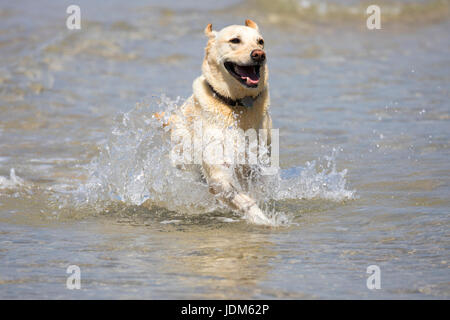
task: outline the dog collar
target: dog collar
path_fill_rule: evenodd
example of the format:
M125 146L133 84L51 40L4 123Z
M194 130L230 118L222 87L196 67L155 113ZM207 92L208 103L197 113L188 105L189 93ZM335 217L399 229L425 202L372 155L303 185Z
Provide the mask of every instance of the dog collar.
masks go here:
M249 108L253 106L253 102L259 97L261 93L260 93L254 98L248 96L241 99L234 100L228 97L226 97L217 92L212 86L209 82L206 82L211 90L217 98L226 104L231 106L234 107L238 106L245 107Z

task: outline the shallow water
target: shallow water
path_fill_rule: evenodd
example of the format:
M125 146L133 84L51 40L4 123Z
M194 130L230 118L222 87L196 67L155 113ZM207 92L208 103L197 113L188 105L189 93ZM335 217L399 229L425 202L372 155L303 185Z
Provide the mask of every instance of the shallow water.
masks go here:
M364 5L356 1L265 1L233 1L216 4L205 1L171 1L142 3L138 1L78 2L82 12L82 31L70 31L65 28L66 8L71 3L62 1L26 1L0 4L0 256L0 298L185 298L264 299L321 298L393 299L450 298L449 242L450 132L449 82L450 78L449 1L382 1L382 30L370 31L365 28ZM192 80L199 75L205 41L202 28L211 21L216 28L244 22L244 18L253 17L261 27L268 51L273 126L280 129L281 186L263 199L281 226L257 227L217 206L204 185L196 184L196 178L180 174L164 162L163 134L146 120L152 110L169 109L191 94ZM66 290L66 267L77 264L81 269L81 290ZM369 290L366 285L368 265L379 265L381 272L381 290ZM148 206L143 202L154 199L159 205Z

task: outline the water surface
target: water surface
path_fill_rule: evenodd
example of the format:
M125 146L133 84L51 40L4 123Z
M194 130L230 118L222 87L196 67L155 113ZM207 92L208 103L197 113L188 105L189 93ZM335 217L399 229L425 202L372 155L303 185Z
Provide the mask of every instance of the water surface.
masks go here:
M5 2L0 5L0 246L0 297L4 299L56 298L175 299L193 298L248 299L321 299L325 298L388 299L448 298L450 294L449 244L450 136L449 76L450 72L449 1L382 1L382 30L370 31L365 28L364 2L330 1L233 1L214 4L208 1L122 2L78 1L82 12L82 30L70 31L65 28L67 1L37 1ZM259 23L267 45L273 125L280 130L280 161L284 189L265 199L284 223L277 227L257 227L216 206L204 185L196 184L193 177L177 175L164 161L162 134L145 121L152 111L174 107L191 94L192 80L199 75L206 40L202 30L210 21L217 28L240 23L250 17ZM66 290L67 266L79 265L82 275L82 290ZM368 290L366 284L368 265L378 265L381 270L381 290ZM158 199L159 206L141 205L147 199Z

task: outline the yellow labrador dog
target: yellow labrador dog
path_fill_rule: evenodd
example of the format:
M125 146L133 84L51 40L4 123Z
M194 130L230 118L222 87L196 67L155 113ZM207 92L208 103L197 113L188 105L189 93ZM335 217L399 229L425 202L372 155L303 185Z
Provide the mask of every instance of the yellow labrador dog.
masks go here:
M268 112L269 103L267 58L264 49L264 41L259 31L257 24L251 20L245 20L245 26L239 25L229 26L219 31L214 31L209 23L205 29L205 33L208 38L202 69L202 75L193 81L193 95L182 105L178 115L172 115L166 125L170 126L172 133L172 137L184 137L194 135L194 122L200 120L203 131L214 128L224 129L235 128L244 130L253 129L257 131L261 130L267 132L265 145L270 145L271 118ZM202 160L201 167L211 192L230 208L246 216L251 222L259 224L270 224L269 220L259 207L255 200L251 198L245 188L245 182L249 175L249 171L226 163L216 163ZM154 115L158 118L164 117L164 113Z

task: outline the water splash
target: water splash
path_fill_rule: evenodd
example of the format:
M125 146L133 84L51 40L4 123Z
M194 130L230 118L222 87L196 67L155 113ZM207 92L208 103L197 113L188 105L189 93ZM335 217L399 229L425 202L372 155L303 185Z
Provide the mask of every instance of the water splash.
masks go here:
M87 182L81 185L74 194L78 205L85 205L101 210L114 203L120 202L126 205L140 205L160 207L183 214L199 214L217 211L229 211L211 193L198 168L190 170L181 170L173 165L170 157L171 143L169 128L161 126L161 121L151 116L154 112L165 110L163 121L167 121L171 114L175 113L181 101L179 98L173 101L163 95L156 104L145 105L140 103L132 110L117 117L113 130L105 145L101 148L99 156L86 168L90 177ZM337 201L353 198L356 192L346 189L346 170L338 171L335 164L336 152L325 158L326 163L321 165L315 161L308 162L305 167L298 167L285 170L279 170L277 174L269 176L262 176L249 182L249 193L259 204L274 225L287 225L292 219L292 215L275 211L273 202L289 199L311 199L316 198Z
M182 171L173 166L170 157L171 144L169 129L161 127L161 121L152 117L153 113L164 108L166 113L162 121L167 121L169 116L176 111L176 106L180 103L180 99L173 101L163 95L155 107L139 104L132 110L117 117L115 126L106 144L101 150L99 155L90 165L87 169L91 175L89 181L77 190L77 200L81 203L92 205L101 210L104 206L116 201L120 201L130 205L141 205L147 202L174 211L189 213L202 213L216 209L217 205L215 199L208 191L207 185L201 181L199 173L194 171Z
M0 190L3 189L14 189L19 187L23 185L24 184L24 180L15 174L15 169L11 167L10 172L10 176L9 178L1 176L0 177Z
M281 175L282 181L281 186L277 193L277 199L315 199L315 198L335 201L339 201L355 198L355 191L346 189L346 178L347 170L338 171L336 168L336 162L337 152L334 148L332 154L324 157L324 161L320 162L316 161L307 162L305 167L296 167L281 171Z

